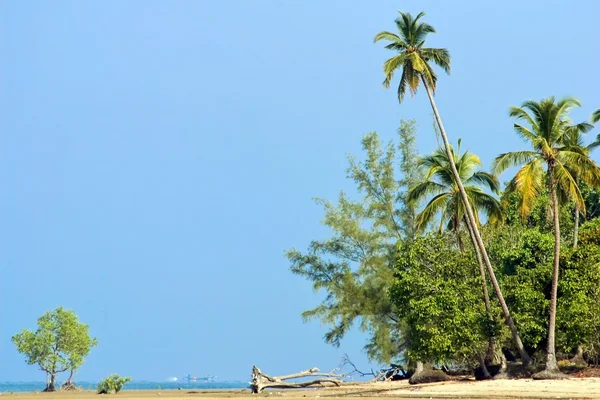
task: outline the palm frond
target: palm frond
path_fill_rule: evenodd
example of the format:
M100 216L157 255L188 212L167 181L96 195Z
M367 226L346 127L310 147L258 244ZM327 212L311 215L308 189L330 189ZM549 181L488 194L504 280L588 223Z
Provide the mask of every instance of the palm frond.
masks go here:
M549 177L554 180L560 185L561 189L578 207L581 212L585 215L585 202L576 181L571 172L560 160L557 160L553 169L553 176Z
M590 150L595 148L600 147L600 134L598 134L596 138L593 142L588 145L588 147Z
M572 176L576 176L577 178L585 183L595 187L600 186L600 169L598 166L587 154L568 150L560 150L557 154L557 160L569 171Z
M509 109L509 116L517 119L521 119L527 122L531 128L535 131L537 126L537 123L534 118L531 117L528 112L524 109L519 107L511 106Z
M432 91L434 95L437 89L437 75L433 69L430 64L425 61L420 57L418 57L422 60L424 67L424 71L421 75L422 79L424 79L427 83Z
M438 194L443 192L447 189L445 186L433 181L425 181L411 188L407 194L407 198L408 202L413 203L417 202L429 195Z
M475 213L478 213L478 210L483 210L487 217L497 220L501 219L503 213L502 208L499 201L494 197L484 192L480 188L469 186L465 188L470 202Z
M531 151L515 151L501 154L495 158L492 164L492 173L497 176L507 169L514 166L518 166L529 162L536 157L538 153Z
M420 50L422 56L424 60L428 62L431 61L437 65L444 70L447 74L451 74L451 68L450 64L452 59L448 50L444 48L425 48Z
M446 204L450 198L450 194L446 193L441 193L430 200L430 201L418 215L417 218L417 230L421 231L432 221L436 214L442 210L446 209Z
M466 150L458 160L455 159L455 164L461 180L465 180L469 178L473 174L476 169L482 165L480 158L476 155Z
M400 67L407 61L407 57L405 53L401 53L385 61L383 66L385 78L383 85L386 88L388 88L393 78L394 72Z
M400 38L397 34L387 31L382 31L375 35L374 39L374 43L377 43L378 41L385 40L399 45L403 45L408 48L408 46L404 40Z
M592 123L596 123L600 122L600 109L598 109L594 111L591 116L591 121Z
M467 185L485 186L490 190L495 193L499 193L500 187L500 183L498 178L494 175L490 173L480 171L473 174L469 179L464 182L466 186Z
M538 139L535 133L521 125L516 123L514 123L513 127L516 133L522 138L526 141L528 141L532 143L535 143Z
M539 158L534 158L522 167L508 185L505 195L515 191L519 195L520 209L522 217L527 216L530 212L536 199L542 191L544 179L544 172L542 167L542 163Z

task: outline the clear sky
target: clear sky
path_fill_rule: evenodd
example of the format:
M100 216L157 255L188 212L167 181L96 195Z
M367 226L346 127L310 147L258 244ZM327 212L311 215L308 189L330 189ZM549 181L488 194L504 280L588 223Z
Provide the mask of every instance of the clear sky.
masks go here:
M523 148L507 115L507 106L551 95L580 97L585 107L573 115L582 120L600 105L598 18L599 1L343 1L339 0L55 1L0 1L0 337L0 380L44 380L37 368L26 365L9 338L23 327L34 328L37 316L59 305L74 309L100 341L77 377L81 380L97 379L115 371L141 380L188 374L216 374L222 379L248 379L253 363L270 373L282 373L317 366L324 370L335 367L346 352L360 365L366 365L361 333L351 334L338 350L322 343L326 329L317 322L303 324L299 312L320 302L308 282L291 274L283 252L290 247L305 249L311 239L327 237L320 223L322 213L311 197L335 198L340 189L352 189L345 179L346 153L359 154L361 135L377 130L385 140L393 138L401 117L418 119L420 152L431 152L435 146L430 107L423 92L399 106L393 90L383 90L381 64L391 54L371 41L376 32L393 28L397 10L427 13L426 20L439 30L428 42L431 47L447 47L452 55L453 76L440 78L437 103L452 141L462 136L465 147L480 155L487 168L497 153Z

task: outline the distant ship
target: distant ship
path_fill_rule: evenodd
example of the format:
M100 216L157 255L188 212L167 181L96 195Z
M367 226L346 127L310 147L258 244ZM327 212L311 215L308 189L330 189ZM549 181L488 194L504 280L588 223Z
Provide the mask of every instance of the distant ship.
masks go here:
M215 382L217 377L216 376L206 375L202 377L198 376L193 376L189 374L179 380L184 382L191 383L210 383Z

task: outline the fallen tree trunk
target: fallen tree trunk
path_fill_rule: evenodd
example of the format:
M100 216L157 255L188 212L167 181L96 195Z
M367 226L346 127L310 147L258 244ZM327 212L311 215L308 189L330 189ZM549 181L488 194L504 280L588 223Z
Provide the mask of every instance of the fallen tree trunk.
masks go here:
M252 372L252 376L251 387L252 393L259 393L266 388L278 388L282 389L289 388L304 388L312 386L339 386L345 382L339 379L344 377L344 375L336 374L335 370L329 373L320 373L318 368L314 368L289 375L277 376L270 376L264 373L257 367L253 365ZM305 378L306 377L320 377L317 379L300 382L284 382L287 380L301 378Z

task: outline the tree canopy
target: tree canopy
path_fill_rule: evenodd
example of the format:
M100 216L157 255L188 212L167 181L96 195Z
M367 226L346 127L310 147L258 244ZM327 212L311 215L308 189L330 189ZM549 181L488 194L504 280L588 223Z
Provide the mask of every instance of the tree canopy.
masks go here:
M97 340L89 335L89 326L80 322L77 316L73 311L59 307L54 310L44 313L38 320L38 328L34 331L24 329L19 333L13 336L12 340L19 352L25 355L28 364L37 364L41 370L46 373L47 381L46 391L54 391L57 374L67 371L71 371L71 375L66 383L71 385L71 380L75 371L80 368L92 347L97 346Z

